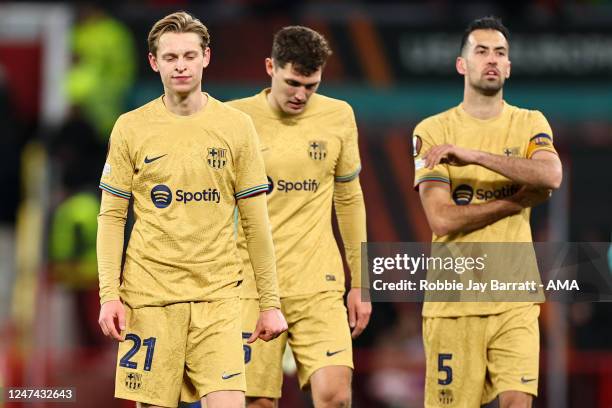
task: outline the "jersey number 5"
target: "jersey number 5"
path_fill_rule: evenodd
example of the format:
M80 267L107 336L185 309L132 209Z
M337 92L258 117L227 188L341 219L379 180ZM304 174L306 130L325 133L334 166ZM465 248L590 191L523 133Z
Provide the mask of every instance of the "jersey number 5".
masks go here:
M445 360L452 360L452 354L446 354L440 353L438 356L438 372L444 372L446 378L442 379L438 379L438 385L448 385L452 383L453 378L452 369L449 365L445 365Z
M244 363L247 364L251 360L251 356L252 350L251 346L247 344L243 344L244 358ZM249 339L252 334L253 333L247 332L242 332L242 336L243 340L245 340Z

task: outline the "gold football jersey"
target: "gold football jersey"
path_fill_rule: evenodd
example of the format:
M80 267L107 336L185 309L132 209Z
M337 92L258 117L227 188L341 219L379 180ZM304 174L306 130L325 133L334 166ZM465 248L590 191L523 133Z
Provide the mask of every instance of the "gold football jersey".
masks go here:
M331 290L344 291L344 275L342 261L332 228L332 211L334 183L352 180L358 176L361 166L359 157L357 128L352 108L346 102L316 94L312 95L304 111L298 115L287 115L273 109L266 100L269 88L254 96L229 102L230 105L250 115L257 129L269 183L268 207L277 262L280 297L296 296ZM245 282L242 296L246 298L256 298L257 294L245 244L244 235L239 227L239 246L245 266Z
M552 130L544 116L540 112L518 108L504 103L502 113L493 119L481 120L470 116L460 105L442 113L425 119L415 127L413 138L413 145L415 160L415 187L424 182L440 182L449 184L453 200L456 205L477 204L510 196L519 190L520 186L507 178L482 166L475 165L459 166L440 164L430 170L424 166L422 155L435 145L451 144L463 147L511 157L530 158L536 151L545 150L554 152ZM432 242L532 242L529 220L531 208L525 208L519 213L502 219L483 228L467 233L462 233L449 236L433 236ZM423 309L423 316L430 317L496 314L525 304L520 302L425 302Z
M133 308L239 296L242 264L234 236L234 213L237 200L268 190L263 161L257 147L257 138L251 119L246 115L208 96L208 102L202 110L190 116L179 116L166 109L161 97L119 118L111 135L108 155L101 179L100 188L114 195L128 199L133 198L135 222L127 249L120 290L121 299Z

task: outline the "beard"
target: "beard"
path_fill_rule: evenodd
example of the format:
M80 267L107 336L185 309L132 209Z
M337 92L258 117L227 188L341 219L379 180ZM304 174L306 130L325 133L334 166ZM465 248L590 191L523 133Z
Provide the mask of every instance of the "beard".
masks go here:
M485 96L494 96L502 90L505 80L502 76L497 81L491 82L493 81L488 81L483 78L476 80L470 80L470 85L479 93Z

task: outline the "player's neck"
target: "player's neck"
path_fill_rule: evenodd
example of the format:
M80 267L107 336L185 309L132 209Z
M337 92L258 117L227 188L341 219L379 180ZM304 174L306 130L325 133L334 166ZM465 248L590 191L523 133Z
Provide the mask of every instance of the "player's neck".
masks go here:
M269 106L274 112L282 116L284 113L280 107L276 100L272 95L271 89L266 95L266 99Z
M169 111L177 115L184 116L188 116L196 113L203 109L208 101L207 95L199 91L197 92L193 92L186 95L182 95L170 92L166 92L162 99L165 106Z
M499 116L503 109L503 93L501 90L493 96L484 95L468 88L464 93L464 98L462 104L464 111L473 117L483 120L490 119Z

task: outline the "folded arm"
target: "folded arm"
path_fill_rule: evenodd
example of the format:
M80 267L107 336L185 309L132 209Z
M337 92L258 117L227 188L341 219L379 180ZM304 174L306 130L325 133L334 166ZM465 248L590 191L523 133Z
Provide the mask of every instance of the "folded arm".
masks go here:
M470 164L483 166L519 184L534 188L549 189L558 189L562 180L562 167L560 159L555 153L545 150L535 151L530 158L510 157L464 148L449 144L445 144L432 147L423 157L425 166L432 170L437 164L444 163L457 166L462 166Z
M424 182L419 185L419 192L422 204L429 224L433 232L438 236L443 236L458 233L467 233L482 228L508 216L514 215L527 207L532 207L548 199L550 195L549 190L539 189L534 190L524 187L512 196L479 204L457 205L452 201L450 188L449 184L438 182Z

